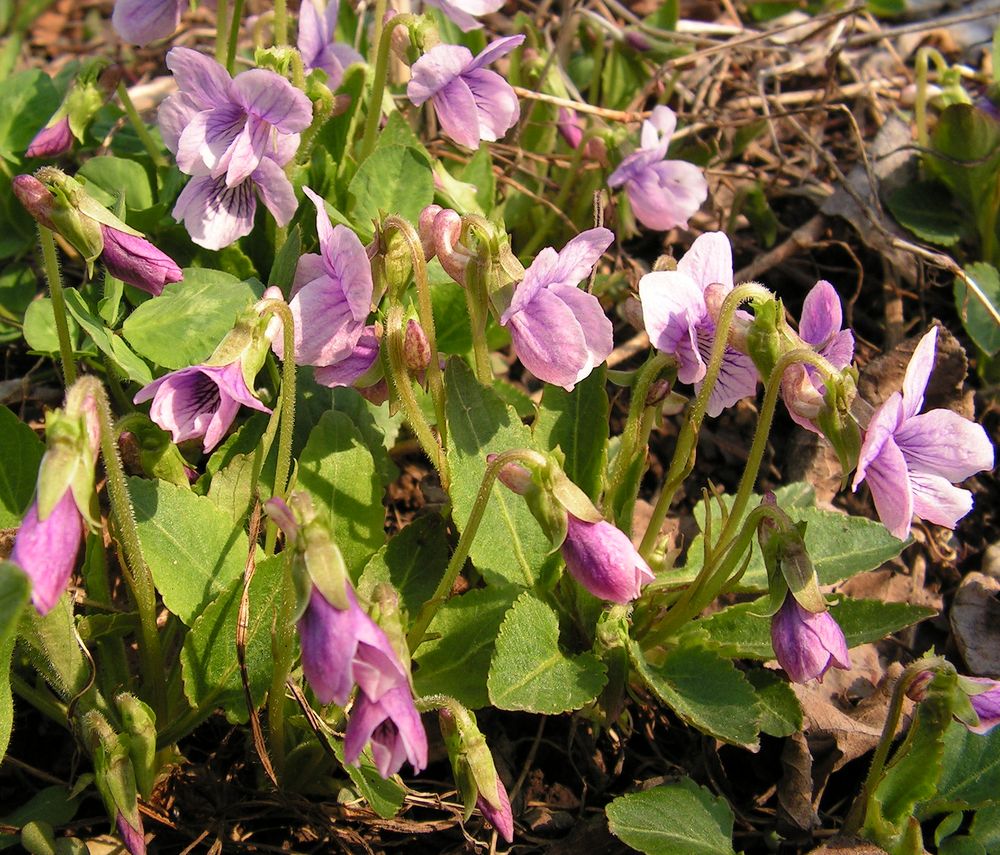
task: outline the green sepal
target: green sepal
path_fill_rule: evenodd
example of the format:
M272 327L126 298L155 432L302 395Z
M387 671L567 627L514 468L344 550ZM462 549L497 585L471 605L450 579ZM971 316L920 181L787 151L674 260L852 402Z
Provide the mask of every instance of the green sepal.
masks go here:
M74 499L81 514L93 525L94 521L91 511L91 498L94 493L94 472L95 462L84 418L68 416L63 410L56 409L46 415L46 432L47 450L41 461L37 483L37 509L39 520L47 519L68 488L72 490Z
M375 608L372 617L385 634L405 670L409 673L411 664L409 648L406 641L406 630L399 602L399 594L391 584L382 582L375 586L372 597Z
M589 523L596 523L603 520L603 516L583 490L571 481L561 469L555 469L551 477L551 492L555 499L570 513L579 519Z
M134 772L124 740L111 729L103 715L93 709L84 716L84 727L92 752L95 774L95 783L113 824L116 820L117 814L121 813L132 827L137 827L141 821L137 805L137 790Z
M754 301L754 317L746 336L747 351L756 366L761 377L766 378L770 377L781 354L781 336L779 332L780 325L784 323L784 309L780 299Z
M140 465L145 475L184 487L190 486L185 460L168 432L163 430L143 413L136 412L124 417L115 428L120 433L128 432L135 437Z
M597 706L603 715L606 725L612 725L619 717L624 707L629 675L629 635L628 606L614 605L601 614L597 622L594 645L594 652L606 666L608 679L597 700Z
M463 821L468 821L474 810L478 794L478 789L471 768L465 758L460 737L453 713L448 707L439 711L439 726L453 772L453 777L463 802Z
M442 730L449 753L456 782L462 792L466 810L469 816L479 794L490 805L499 809L501 804L499 792L498 776L491 752L472 712L456 701L451 700L440 716L442 723L450 719L447 725L442 724ZM448 729L449 735L444 734Z
M115 699L120 712L124 731L123 735L127 744L138 792L146 799L150 796L155 780L156 731L155 714L149 706L130 693L121 693Z
M856 369L848 367L841 372L841 382L836 384L826 379L825 404L815 422L836 451L842 470L842 489L845 485L850 474L857 467L862 441L860 429L849 411L856 392Z
M92 229L86 233L91 234L94 229L100 235L100 224L137 237L144 237L142 233L132 228L87 193L82 182L71 177L55 167L43 167L35 172L35 178L45 185L56 197L57 211L61 208L73 211L73 215L94 221L84 228ZM60 229L60 233L76 247L86 257L98 258L103 247L103 237L100 238L100 248L92 257L83 251L89 244L76 244L70 235ZM53 221L59 224L54 215Z
M814 614L825 612L828 607L819 586L816 571L806 550L804 538L807 523L803 521L795 523L777 506L771 493L761 501L772 508L778 518L772 516L764 517L758 526L758 540L768 576L772 607L778 605L770 614L774 614L784 600L786 591L790 593L803 608Z
M102 83L102 75L108 68L108 60L101 58L93 58L86 61L70 87L58 112L67 116L72 134L79 142L83 142L86 128L111 94Z
M347 610L350 606L346 591L348 583L348 571L342 553L321 523L313 521L304 526L302 530L302 553L304 560L304 566L310 580L329 603L340 610Z

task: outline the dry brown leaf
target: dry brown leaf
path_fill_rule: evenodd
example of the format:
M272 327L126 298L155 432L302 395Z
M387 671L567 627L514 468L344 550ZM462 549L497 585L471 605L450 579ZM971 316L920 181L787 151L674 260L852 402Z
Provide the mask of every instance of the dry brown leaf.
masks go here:
M956 643L972 675L996 678L1000 676L1000 587L1000 580L974 571L965 577L957 591L949 615L949 619Z
M787 830L810 831L819 826L820 822L813 804L812 758L804 733L795 733L784 741L781 757L783 773L777 788L778 812L778 828Z
M886 851L871 842L857 838L848 838L835 838L827 843L811 851L808 855L822 855L833 852L843 855L886 855Z

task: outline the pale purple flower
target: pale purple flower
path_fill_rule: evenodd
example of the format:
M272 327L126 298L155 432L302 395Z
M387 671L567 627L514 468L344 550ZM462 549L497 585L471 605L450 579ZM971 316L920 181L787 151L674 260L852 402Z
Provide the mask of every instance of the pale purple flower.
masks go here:
M705 375L715 336L716 327L705 297L706 289L715 285L716 296L723 296L733 289L732 253L728 237L723 232L709 232L698 237L689 250L677 263L677 270L652 272L640 278L639 289L645 327L651 342L657 350L675 357L678 363L678 378L681 382L695 384L698 389ZM756 391L757 371L750 357L727 344L718 377L710 395L706 413L714 417L744 397L753 395ZM745 312L737 312L739 319L749 319Z
M304 674L320 703L345 704L355 684L359 686L363 694L373 701L378 701L389 691L400 685L409 693L409 686L407 674L385 634L360 606L349 584L345 586L349 608L341 610L329 603L317 587L313 587L306 609L298 623Z
M501 315L500 322L510 330L516 355L530 372L543 381L571 389L607 358L613 348L613 328L596 297L575 286L588 277L597 261L614 239L613 233L603 227L586 231L574 237L559 253L549 246L539 252L515 290L512 300Z
M374 326L366 326L351 353L339 361L330 365L314 368L314 379L318 384L329 387L352 386L364 377L378 360L380 345Z
M1000 724L1000 682L988 678L966 677L962 680L988 686L986 690L978 694L969 694L969 701L979 717L979 724L974 727L968 727L971 731L980 734L985 734Z
M937 409L921 414L926 386L934 364L937 327L925 334L917 346L905 372L902 393L895 392L876 409L865 432L853 485L855 491L864 480L868 483L881 521L895 537L906 538L913 514L936 524L952 529L973 507L972 493L952 485L979 471L991 469L994 464L994 448L983 427L949 410Z
M49 612L67 586L73 571L83 533L83 521L71 490L68 486L47 517L39 520L37 495L32 502L17 533L10 559L28 575L32 583L31 599L38 612L43 615Z
M512 51L525 40L523 34L495 40L474 58L469 50L463 46L438 44L413 64L406 95L418 107L428 100L432 102L443 132L458 144L473 149L477 148L481 140L497 141L520 117L517 97L510 85L498 74L484 67Z
M323 367L335 366L353 356L365 329L365 322L370 311L374 288L370 262L364 247L355 233L343 225L332 226L323 200L306 186L303 191L314 203L317 212L316 221L321 253L303 255L299 260L291 292L289 307L294 320L295 350L294 357L296 364ZM285 358L281 324L276 323L272 347L278 358ZM366 353L367 364L358 376L365 371L375 358Z
M345 735L344 751L346 763L356 764L364 747L370 741L372 755L380 775L385 779L399 771L405 759L417 774L427 766L428 747L426 733L413 701L409 685L404 682L387 691L374 701L363 690L358 696L350 715Z
M425 0L425 4L438 8L464 32L482 28L482 24L475 18L498 11L504 4L505 0Z
M306 70L321 69L328 75L327 86L334 91L341 83L345 68L353 63L363 62L362 56L349 45L339 44L334 41L339 9L338 0L327 3L322 0L303 0L299 12L297 46L300 53Z
M828 669L834 667L846 670L850 668L850 658L845 637L841 629L829 612L813 613L805 610L789 592L779 610L771 619L771 640L777 661L793 682L804 683L812 679L821 680Z
M648 565L639 554L626 534L606 521L591 523L582 520L567 511L567 533L561 549L568 571L586 589L600 599L622 604L632 601L640 595L641 587L655 578Z
M817 353L825 358L838 370L850 365L854 351L854 337L852 331L842 329L843 316L839 297L834 287L828 281L819 280L805 297L799 324L799 334L803 341L813 346ZM811 432L821 433L813 422L824 405L823 395L825 387L815 368L799 363L787 368L781 380L781 391L791 419Z
M179 281L183 278L182 271L174 261L143 237L132 235L102 224L101 229L104 241L104 247L100 258L111 275L158 297L166 284Z
M476 806L487 820L496 830L499 835L508 843L513 843L514 828L512 812L507 791L499 776L497 776L498 805L494 805L485 799L480 791L477 797Z
M680 160L666 160L670 139L676 127L676 115L670 108L662 105L656 107L649 118L643 122L640 149L626 157L608 179L608 185L613 188L624 186L634 214L641 223L651 229L663 231L679 226L684 226L707 198L708 187L702 171L696 165Z
M203 436L203 448L207 454L220 442L231 425L241 405L270 414L270 409L260 402L247 386L240 359L223 366L196 365L171 372L142 388L134 397L134 403L142 403L151 399L150 418L163 429L170 432L175 443Z
M56 157L71 150L74 138L70 127L68 115L62 118L40 130L34 137L25 153L27 157L36 158L49 158Z
M131 855L145 855L146 849L141 815L136 809L135 814L137 824L135 828L119 810L116 820L116 825L126 850Z
M112 17L112 24L117 33L128 43L143 45L172 35L178 27L183 12L189 5L188 0L117 0Z

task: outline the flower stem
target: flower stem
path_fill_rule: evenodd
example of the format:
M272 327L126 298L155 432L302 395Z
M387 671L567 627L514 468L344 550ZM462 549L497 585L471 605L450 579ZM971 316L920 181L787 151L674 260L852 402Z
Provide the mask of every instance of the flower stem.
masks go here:
M659 533L677 489L694 466L697 440L709 401L720 371L727 344L728 332L737 309L744 301L754 298L770 299L774 296L764 287L752 282L735 287L725 298L718 317L712 351L703 382L688 419L682 427L670 466L639 550L642 557L648 561L656 545Z
M134 105L123 82L119 82L117 89L117 93L125 111L136 133L150 158L154 168L160 168L167 165L160 149L156 144Z
M287 8L286 0L274 0L274 35L275 45L280 47L286 45L288 41L288 31Z
M387 77L392 33L397 26L411 23L416 17L409 14L401 14L394 17L383 26L376 11L376 32L381 28L377 44L376 60L364 133L358 158L359 167L374 150L379 122L382 112L382 105Z
M44 266L51 297L64 380L67 387L75 382L77 376L72 346L70 341L65 302L53 235L45 226L38 225Z
M229 24L229 30L228 41L225 59L226 68L230 75L234 75L235 65L235 59L238 45L240 26L242 22L242 17L244 4L244 0L234 0L232 15Z
M450 559L444 574L431 597L426 601L417 615L407 636L408 647L411 652L415 651L423 639L427 629L438 609L447 599L464 565L491 496L494 483L501 469L509 463L525 460L535 463L538 458L538 453L520 448L499 453L486 467L478 493L455 550Z
M228 32L228 15L229 11L228 4L228 0L217 0L216 5L216 30L215 49L214 53L216 61L220 64L225 64L228 46L227 45L226 36Z
M292 550L288 550L283 562L282 585L280 595L279 608L272 635L272 654L274 665L267 703L270 756L274 764L276 774L280 777L284 770L286 753L284 724L285 684L291 669L294 646L294 625L292 619L295 602L295 593L292 575Z

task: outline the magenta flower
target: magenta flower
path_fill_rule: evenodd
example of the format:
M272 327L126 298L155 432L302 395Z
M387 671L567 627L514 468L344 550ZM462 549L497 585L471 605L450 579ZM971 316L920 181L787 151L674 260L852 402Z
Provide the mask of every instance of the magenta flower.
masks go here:
M120 810L117 815L116 824L126 850L131 855L145 855L146 849L141 814L136 810L135 814L138 825L134 828Z
M464 32L482 28L482 24L475 18L498 11L504 4L505 0L425 0L425 4L438 8Z
M868 483L881 521L892 534L901 539L906 538L913 514L934 523L951 529L972 509L972 492L952 486L979 471L991 469L994 463L994 448L983 427L949 410L937 409L918 414L923 405L924 393L934 362L937 331L935 326L923 337L916 348L905 373L902 394L895 392L875 410L865 433L853 486L855 491L864 480Z
M10 559L28 575L32 583L31 599L38 612L44 616L51 610L68 584L74 568L84 529L83 522L71 490L68 485L65 492L45 519L39 519L37 495L32 502L18 531Z
M826 280L819 280L806 296L799 324L799 334L803 341L811 345L838 370L850 365L854 351L854 337L852 331L841 329L843 319L840 299L834 287ZM821 433L813 422L824 405L825 386L813 367L797 363L786 369L781 381L781 392L790 416L797 424L815 433Z
M306 70L321 69L327 74L327 86L334 91L341 83L345 68L353 63L363 62L362 56L349 45L337 44L334 39L339 9L338 0L327 3L322 0L303 0L299 12L297 46L300 53Z
M323 200L307 187L303 191L314 203L317 213L316 220L321 254L305 254L299 260L291 292L290 309L294 319L295 347L294 359L297 364L323 367L334 366L353 356L365 329L365 323L371 308L374 287L370 262L364 247L355 233L343 225L332 226ZM283 336L275 332L272 347L278 358L284 358Z
M804 609L789 592L779 610L772 618L771 629L772 646L778 662L793 682L804 683L812 679L821 680L828 669L834 667L846 670L850 668L850 658L845 637L839 626L829 612L812 613Z
M525 40L523 34L495 40L474 58L465 46L438 45L422 56L411 68L412 76L407 89L407 96L417 107L430 99L444 133L458 144L475 150L481 140L497 141L519 118L519 105L513 89L500 75L484 67L512 51Z
M365 745L370 742L373 759L381 777L387 778L399 771L404 760L408 761L416 774L426 767L428 749L426 733L413 701L409 685L404 682L387 691L376 700L371 699L363 690L358 696L347 724L344 747L345 762L356 764Z
M640 278L639 289L645 327L653 346L660 351L674 356L678 363L678 378L681 382L695 384L698 389L705 375L715 336L715 322L706 303L706 289L714 285L715 297L723 296L733 289L732 255L729 240L723 232L709 232L698 237L689 250L677 263L677 270L653 272ZM718 378L709 398L707 414L714 417L744 397L753 395L756 391L757 371L750 357L727 345ZM749 319L747 313L739 312L740 318Z
M571 389L607 358L613 347L613 328L596 297L576 287L579 282L588 277L597 261L614 239L613 233L603 227L585 231L574 238L559 252L548 246L540 252L527 270L510 303L501 314L500 322L510 330L516 355L530 372L543 381Z
M306 609L298 623L302 654L303 671L318 700L324 704L335 703L343 707L356 683L363 694L372 701L377 701L395 687L402 686L409 693L408 676L385 634L360 606L350 585L345 585L349 607L341 610L330 603L314 585Z
M667 106L657 106L642 127L640 149L624 159L607 181L611 188L624 187L633 211L640 222L651 229L663 231L679 226L684 226L707 198L708 185L699 167L685 161L665 160L671 136L676 128L676 114Z
M52 124L45 127L36 134L25 153L27 157L38 158L53 158L70 151L73 144L73 136L70 126L68 116L64 116Z
M134 397L134 403L142 403L151 399L150 418L163 429L170 432L175 443L203 436L204 452L209 453L222 439L234 420L241 404L269 414L271 410L260 402L247 386L241 363L239 359L224 366L197 365L171 372L142 388Z
M183 12L190 4L185 0L117 0L112 17L112 24L117 33L128 43L143 45L172 35L178 26Z
M160 295L166 284L179 281L183 278L182 271L174 261L144 238L132 235L102 224L101 229L104 241L104 247L100 258L111 275L156 296Z
M480 790L477 797L476 806L487 820L496 830L499 835L508 843L513 843L514 828L512 812L507 791L499 776L497 776L497 788L499 804L495 805L486 800Z
M655 578L650 568L639 554L626 534L608 522L587 523L567 511L567 533L561 549L567 568L576 581L600 599L623 604L632 601L640 595L641 587Z
M969 695L969 700L979 718L979 725L969 728L973 733L986 734L1000 723L1000 682L988 678L964 677L964 681L987 686L986 690L979 693Z

